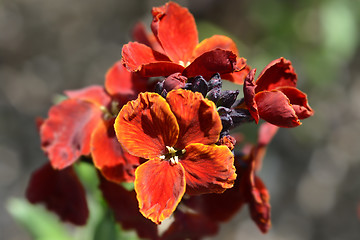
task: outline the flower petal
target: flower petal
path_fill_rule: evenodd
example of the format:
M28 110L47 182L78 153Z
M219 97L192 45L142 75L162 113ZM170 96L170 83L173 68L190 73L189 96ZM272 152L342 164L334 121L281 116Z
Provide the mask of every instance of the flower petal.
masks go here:
M121 61L118 61L110 68L106 74L105 81L105 88L109 94L118 100L121 104L125 104L127 101L132 100L136 97L138 93L146 91L148 79L140 76L139 74L129 72L123 65Z
M271 91L264 91L260 92L255 95L255 100L258 108L259 116L266 121L277 126L282 127L295 127L300 125L301 123L298 118L294 110L291 105L289 100L282 92L275 90Z
M254 119L257 124L259 120L259 118L258 107L255 100L255 90L256 86L254 80L256 69L252 69L249 73L245 79L243 87L244 96L244 100L247 107L251 115Z
M135 191L128 191L118 184L108 181L104 178L100 176L100 185L99 187L107 203L114 213L115 220L120 223L122 228L126 230L135 229L139 237L149 239L158 239L157 229L157 225L145 218L143 216L139 211Z
M72 167L67 168L60 171L53 169L50 164L47 163L32 174L29 184L26 190L26 197L32 204L40 203L44 203L47 208L55 213L60 217L62 221L67 221L77 225L85 225L89 216L89 212L86 200L85 191Z
M237 63L236 65L238 69L240 69L239 71L231 73L224 74L221 76L222 78L241 85L243 84L246 77L249 74L250 70L250 65L249 67L246 63L246 59L244 58L239 58L237 59Z
M256 93L265 90L271 90L280 87L284 86L295 87L297 82L297 76L294 70L290 61L285 59L282 56L281 58L274 60L267 65L260 74L256 82L257 87L256 88Z
M199 43L196 47L194 51L193 57L195 58L201 55L206 52L219 48L224 50L228 50L233 52L234 54L238 55L238 50L234 41L230 38L226 36L222 35L215 35L211 37L206 39L205 39Z
M236 55L231 51L219 49L215 49L204 53L198 57L187 67L183 70L183 75L189 78L194 76L201 75L207 80L216 73L223 74L227 73L231 73L237 70L236 61Z
M180 89L169 92L166 99L170 106L171 110L175 116L180 130L178 140L175 146L178 149L184 149L187 144L194 143L212 144L218 141L222 126L220 118L216 110L215 104L211 101L204 98L201 93L189 91L189 90Z
M153 50L146 45L135 42L131 42L124 45L122 51L122 62L130 72L139 72L143 76L149 77L160 76L167 76L173 73L179 72L183 71L184 67L176 63L171 62L168 57L160 53Z
M159 224L173 213L185 192L185 175L184 170L181 164L171 165L169 161L162 160L158 158L155 158L144 163L136 169L135 174L136 175L134 185L139 204L140 212L147 218L158 224Z
M122 145L130 154L148 159L160 156L166 153L166 146L174 146L177 140L179 132L179 127L176 121L176 119L165 99L155 93L145 92L147 93L140 93L137 99L126 104L119 113L115 121L115 129L118 140Z
M110 96L106 93L105 89L101 86L94 85L82 89L76 90L69 90L65 91L65 93L69 98L73 99L77 99L90 102L99 106L107 106L110 104L111 100Z
M119 183L125 181L127 182L135 180L135 168L139 165L140 159L130 154L123 149L117 139L115 134L114 127L114 119L112 119L108 121L100 121L94 131L92 135L91 142L91 152L94 164L102 173L104 177L111 181Z
M309 117L313 115L315 113L314 112L308 104L307 95L299 90L293 87L281 87L276 89L280 91L283 93L289 98L290 102L290 103L294 109L299 119L304 119Z
M83 101L76 99L68 99L50 108L49 112L49 116L40 127L40 135L42 148L49 158L52 165L55 169L62 169L72 164L82 155L86 155L90 154L90 138L94 129L102 117L102 113L99 107L89 102Z
M185 151L186 149L185 155L181 158L180 162L183 166L185 170L187 187L186 192L190 194L215 193L222 193L227 189L232 187L236 178L234 163L234 157L230 150L225 146L207 145L196 143L186 146Z
M192 55L195 48L198 43L198 35L195 21L193 16L188 10L173 2L170 2L160 7L154 7L152 10L153 20L151 26L154 34L158 39L166 54L173 62L178 63L182 62L185 63L191 60Z
M148 46L154 50L163 54L165 54L164 51L154 35L147 32L144 25L140 22L134 26L132 33L132 38L136 41L140 43L144 44Z

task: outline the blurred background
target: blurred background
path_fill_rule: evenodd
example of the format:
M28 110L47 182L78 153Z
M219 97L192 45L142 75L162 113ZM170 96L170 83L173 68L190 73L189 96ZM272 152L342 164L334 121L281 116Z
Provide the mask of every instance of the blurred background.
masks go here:
M222 225L219 235L208 239L262 239L311 240L360 239L360 98L360 0L320 0L316 1L260 0L256 1L244 0L202 0L192 1L175 1L189 8L197 21L200 40L215 34L223 34L235 39L241 56L247 58L248 64L259 72L272 60L282 56L292 61L298 76L298 88L307 93L310 105L315 111L315 116L303 121L303 125L294 129L281 129L269 147L260 175L269 189L271 196L273 228L265 235L261 234L249 216L247 206L227 224ZM108 0L101 1L93 0L0 0L0 239L14 240L33 239L26 229L25 219L31 217L29 207L21 200L31 173L47 161L40 148L35 122L37 116L45 117L56 96L65 90L81 88L90 84L102 84L106 70L120 58L122 45L129 42L131 29L138 20L143 21L148 26L151 19L151 7L163 5L166 1L137 0L128 1ZM248 140L255 140L254 127L243 126L239 131L250 132ZM17 223L10 213L16 217Z

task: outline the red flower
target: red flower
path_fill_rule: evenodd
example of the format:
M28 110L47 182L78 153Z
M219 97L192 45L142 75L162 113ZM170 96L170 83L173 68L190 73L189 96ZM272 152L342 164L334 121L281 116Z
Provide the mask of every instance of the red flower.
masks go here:
M291 62L283 58L279 58L269 63L260 74L256 82L254 80L256 68L249 73L244 82L244 97L246 105L257 124L260 118L279 127L296 127L302 123L298 120L307 118L313 115L313 111L308 104L307 95L296 88L297 76L291 64Z
M249 70L244 58L237 59L238 51L234 42L229 37L217 35L198 43L198 34L194 18L188 10L173 2L169 2L163 6L153 8L152 12L153 18L151 26L155 38L144 33L144 29L139 24L134 32L135 38L143 43L131 42L123 46L122 55L122 61L126 66L129 71L138 72L145 76L167 76L177 72L189 78L194 76L201 75L208 80L214 73L221 73L223 78L241 84Z
M232 187L236 176L233 164L233 155L227 147L213 145L218 141L220 132L222 128L221 121L215 107L214 103L206 99L199 93L178 89L168 93L166 100L156 93L141 93L137 99L126 104L120 112L115 121L115 130L119 141L128 152L134 155L148 160L137 168L135 172L135 189L141 213L146 217L158 224L172 214L185 192L192 194L196 194L213 192L220 193L226 189Z

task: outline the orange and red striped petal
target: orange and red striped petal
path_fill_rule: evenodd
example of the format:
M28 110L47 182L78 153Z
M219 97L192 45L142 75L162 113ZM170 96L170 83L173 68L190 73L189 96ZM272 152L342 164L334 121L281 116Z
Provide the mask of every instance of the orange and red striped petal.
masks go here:
M294 70L290 61L285 59L282 56L281 58L274 60L267 65L260 74L256 82L257 87L256 88L256 93L265 90L271 90L276 88L285 86L290 87L295 87L297 82L297 75Z
M257 106L260 118L261 118L270 123L280 127L295 127L301 124L297 116L295 111L291 105L289 100L286 95L279 91L275 90L271 91L264 91L260 92L255 95L255 99Z
M140 163L140 159L137 157L130 154L123 149L117 139L115 134L114 127L114 119L106 121L100 121L94 131L91 138L91 151L92 157L94 164L101 172L104 177L109 180L117 183L124 182L129 182L135 180L135 169Z
M227 73L231 73L238 70L236 64L237 64L236 60L237 56L231 51L219 49L216 49L206 52L199 56L188 66L183 70L183 75L189 78L194 76L201 75L207 80L216 73L223 74Z
M89 210L87 204L85 191L75 172L72 167L67 168L60 171L53 169L49 163L47 163L33 173L26 190L26 197L32 204L43 203L49 210L54 212L59 216L62 221L67 221L77 225L85 225L89 215Z
M238 50L234 41L230 38L226 36L222 35L215 35L211 37L206 39L205 39L199 43L196 47L194 51L193 57L195 58L201 55L206 52L219 48L224 50L228 50L233 52L234 54L238 55Z
M137 99L127 103L121 110L115 121L115 129L117 137L122 146L131 154L140 157L148 159L160 156L167 153L166 146L174 146L177 140L179 133L179 127L175 117L170 108L169 104L159 94L146 92L147 93L140 93Z
M159 224L173 213L181 200L185 192L185 174L184 169L181 164L177 164L173 165L168 161L157 158L154 158L142 164L136 169L135 174L136 175L134 185L139 204L140 212L147 218L158 224Z
M254 119L257 124L259 120L259 116L258 107L255 100L255 89L256 87L254 79L255 75L256 69L252 69L249 73L245 79L243 87L244 96L244 100L247 107L251 115Z
M138 93L146 91L147 87L147 83L148 79L140 76L139 74L133 73L128 71L121 61L117 61L107 72L105 78L105 88L108 93L115 98L121 103L124 103L133 99L128 99L136 97Z
M107 106L110 104L111 100L110 96L106 93L105 89L101 86L95 85L81 89L77 90L69 90L65 91L65 93L69 98L73 99L77 99L90 102L99 106Z
M230 150L226 146L208 145L197 143L186 146L185 151L186 149L185 155L181 158L180 163L185 168L186 184L186 192L193 195L195 194L212 193L222 193L227 189L232 187L236 178L234 163L234 157Z
M283 93L289 98L290 102L290 103L295 111L299 119L304 119L309 117L313 115L315 113L314 112L310 106L309 106L307 98L307 95L299 90L293 87L281 87L276 89L280 91Z
M135 42L130 42L124 45L122 51L122 62L130 72L139 72L143 76L149 77L160 76L167 76L173 73L177 72L181 72L185 68L177 63L171 62L168 57L160 53L155 51L146 45Z
M222 126L220 118L217 112L215 104L211 101L204 98L201 93L189 91L189 90L178 89L169 92L166 99L170 106L171 110L175 116L180 130L178 140L175 146L178 149L184 149L187 144L194 143L213 144L218 141Z
M153 20L151 26L153 32L160 43L166 54L173 62L178 63L181 61L185 63L191 60L192 55L195 48L198 43L198 34L194 17L192 15L188 10L173 2L169 2L162 6L153 8L152 10Z
M102 112L98 106L89 102L76 99L68 99L50 108L48 118L43 123L40 128L41 146L48 157L54 169L62 169L72 164L82 155L86 155L90 154L90 143L91 135L98 123L102 118Z

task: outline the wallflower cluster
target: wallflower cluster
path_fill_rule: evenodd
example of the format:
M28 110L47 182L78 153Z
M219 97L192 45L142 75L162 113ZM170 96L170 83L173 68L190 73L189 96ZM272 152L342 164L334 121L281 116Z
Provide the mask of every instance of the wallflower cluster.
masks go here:
M44 203L48 209L58 214L61 219L77 225L86 225L89 214L85 191L74 170L74 163L85 161L97 169L101 192L116 220L125 229L134 229L140 237L155 239L196 239L216 234L220 224L232 218L244 205L248 205L251 217L263 233L267 232L271 225L269 195L264 183L256 174L260 168L267 146L279 127L289 128L299 126L302 120L314 114L308 103L306 95L296 88L297 76L290 61L283 58L276 59L268 64L255 80L255 71L246 62L246 58L240 57L234 41L226 36L216 35L200 42L194 18L188 10L173 2L152 9L151 33L147 32L142 24L136 25L133 32L134 41L123 45L121 60L115 63L106 73L104 86L91 86L78 90L65 91L67 99L51 107L47 119L37 119L42 149L50 161L32 174L26 193L27 199L33 203ZM259 128L257 145L245 144L242 149L235 148L237 139L230 135L230 130L244 124L257 124L263 122ZM237 84L239 88L232 90L222 90L222 83L226 80ZM160 234L157 227L165 220L170 221L168 228ZM134 182L133 190L125 189L121 183Z

